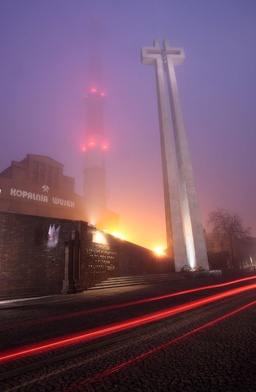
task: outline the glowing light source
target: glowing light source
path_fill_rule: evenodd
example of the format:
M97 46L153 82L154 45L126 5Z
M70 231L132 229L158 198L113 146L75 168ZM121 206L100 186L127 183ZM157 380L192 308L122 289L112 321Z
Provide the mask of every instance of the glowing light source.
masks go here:
M92 93L97 93L97 89L94 87L92 87L90 91Z
M123 235L117 232L112 233L113 236L120 239L124 240L125 238Z
M100 97L102 97L106 96L105 95L104 91L103 93L102 91L100 95L102 96Z
M93 237L92 242L100 244L105 244L106 246L107 242L105 235L104 236L103 232L97 231L93 233Z
M165 253L164 254L164 249L162 247L158 246L154 248L154 250L157 255L164 255Z
M107 150L108 148L108 144L107 143L103 143L102 146L102 150Z

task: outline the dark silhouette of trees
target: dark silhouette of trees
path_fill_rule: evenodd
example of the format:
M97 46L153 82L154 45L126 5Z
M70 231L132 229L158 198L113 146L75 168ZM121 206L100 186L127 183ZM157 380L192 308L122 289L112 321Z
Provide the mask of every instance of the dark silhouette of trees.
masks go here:
M237 267L238 261L236 251L236 243L240 240L247 240L251 233L251 228L244 228L242 222L241 218L235 213L231 213L220 208L218 208L209 214L208 222L212 227L213 233L221 233L227 236L229 242L230 250L231 263L233 267Z

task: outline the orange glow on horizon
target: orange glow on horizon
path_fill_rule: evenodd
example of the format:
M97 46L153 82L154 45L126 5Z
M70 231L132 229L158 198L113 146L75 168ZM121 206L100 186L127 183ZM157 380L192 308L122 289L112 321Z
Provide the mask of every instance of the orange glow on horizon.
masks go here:
M125 239L124 235L123 235L118 232L113 232L112 235L117 238L124 240Z

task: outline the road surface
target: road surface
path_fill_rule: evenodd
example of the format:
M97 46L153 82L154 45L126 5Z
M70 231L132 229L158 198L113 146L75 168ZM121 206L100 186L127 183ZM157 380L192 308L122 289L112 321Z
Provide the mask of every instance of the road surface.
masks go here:
M256 277L249 280L223 285L205 288L209 282L184 282L171 286L167 284L142 286L84 293L78 296L69 296L2 304L1 321L0 388L1 392L49 391L104 391L108 392L145 391L196 391L224 391L256 391Z

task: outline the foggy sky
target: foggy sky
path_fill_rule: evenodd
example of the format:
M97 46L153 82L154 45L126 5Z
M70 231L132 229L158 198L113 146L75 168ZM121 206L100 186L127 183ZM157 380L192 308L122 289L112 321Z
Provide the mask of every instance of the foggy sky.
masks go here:
M64 165L64 174L74 177L76 181L76 192L82 193L83 154L81 149L85 133L85 96L90 86L88 78L88 49L93 41L89 23L91 15L96 14L103 20L102 37L99 47L102 60L102 79L106 94L105 117L105 135L110 145L106 161L108 192L108 208L120 215L120 230L128 240L152 248L158 245L166 246L160 146L154 67L141 64L140 53L142 46L151 46L154 38L168 38L171 45L184 47L186 57L184 63L175 68L188 138L204 229L210 230L207 223L208 214L218 206L240 215L245 226L251 226L256 236L256 211L255 206L256 184L255 178L256 162L256 49L256 0L108 0L0 0L0 138L0 172L9 166L12 160L21 160L29 153L49 156Z

